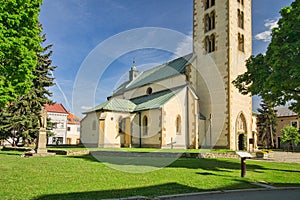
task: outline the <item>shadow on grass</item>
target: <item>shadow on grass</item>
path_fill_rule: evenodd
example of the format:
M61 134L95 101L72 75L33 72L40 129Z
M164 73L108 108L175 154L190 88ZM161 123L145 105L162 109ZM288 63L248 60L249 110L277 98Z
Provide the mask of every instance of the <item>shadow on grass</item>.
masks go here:
M240 160L230 159L205 159L185 158L181 158L155 157L139 157L117 156L119 155L113 156L108 156L96 154L97 155L90 155L70 156L77 159L83 159L88 161L108 163L109 164L122 166L123 165L143 166L156 167L162 167L163 165L170 168L178 168L199 169L215 172L231 172L234 170L240 170L241 168ZM257 164L247 163L247 171L253 171L259 173L263 173L263 170L271 170L280 172L280 171L284 172L299 173L300 171L298 170L279 169L273 168L267 168L261 165Z
M136 188L124 189L108 190L98 191L80 192L60 194L52 194L39 196L34 200L47 200L78 199L101 199L116 198L135 197L139 196L140 197L135 199L148 199L155 197L164 195L179 194L188 193L201 192L208 191L201 189L187 186L176 183L169 183L165 184L151 186ZM237 183L228 187L220 188L216 188L213 190L226 190L232 188L249 188L249 183L245 181L237 180ZM141 196L147 197L145 198L141 198Z

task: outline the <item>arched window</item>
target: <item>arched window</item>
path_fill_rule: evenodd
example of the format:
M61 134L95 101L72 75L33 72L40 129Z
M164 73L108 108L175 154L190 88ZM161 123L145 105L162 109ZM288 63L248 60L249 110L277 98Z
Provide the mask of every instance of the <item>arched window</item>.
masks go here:
M179 114L176 118L176 134L179 135L181 134L181 117Z
M148 135L148 120L147 116L144 116L143 119L143 125L142 123L143 127L143 135Z
M205 41L205 48L207 53L210 53L215 51L215 35L213 34L209 36L206 36Z
M205 22L205 32L209 31L215 28L215 13L214 11L209 14L206 14L204 18Z

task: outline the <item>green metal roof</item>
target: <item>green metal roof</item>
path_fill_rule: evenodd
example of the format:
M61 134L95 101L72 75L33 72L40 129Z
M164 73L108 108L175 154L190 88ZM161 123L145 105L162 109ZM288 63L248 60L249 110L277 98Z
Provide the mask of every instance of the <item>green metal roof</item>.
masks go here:
M87 113L93 112L96 111L101 111L101 110L105 111L130 112L134 112L159 108L169 101L171 99L182 90L185 86L183 86L172 90L167 90L151 94L151 95L139 97L134 99L129 100L123 99L113 98L106 102L101 104L86 112Z
M161 80L177 75L184 73L185 71L186 66L191 63L191 61L193 58L193 54L188 54L188 55L178 58L169 62L153 68L149 70L143 72L138 75L133 81L129 82L126 82L129 84L123 84L113 92L112 96L120 95L126 91L145 85Z
M167 90L149 95L147 96L140 97L135 99L130 100L137 105L134 111L148 110L152 109L159 108L169 101L171 99L183 89L185 87L181 87L174 90Z
M113 98L108 101L99 105L88 111L86 113L102 110L114 111L121 112L131 112L135 109L136 105L132 102L128 100L124 99Z

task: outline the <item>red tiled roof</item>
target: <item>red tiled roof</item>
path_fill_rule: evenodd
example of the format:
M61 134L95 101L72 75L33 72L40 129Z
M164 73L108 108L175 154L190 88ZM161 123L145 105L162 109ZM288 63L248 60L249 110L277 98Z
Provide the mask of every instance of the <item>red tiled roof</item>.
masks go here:
M67 118L68 119L67 124L80 124L81 119L73 114L71 113L70 112Z
M55 104L51 105L47 104L45 106L46 111L48 112L63 113L68 114L67 110L66 110L62 104Z

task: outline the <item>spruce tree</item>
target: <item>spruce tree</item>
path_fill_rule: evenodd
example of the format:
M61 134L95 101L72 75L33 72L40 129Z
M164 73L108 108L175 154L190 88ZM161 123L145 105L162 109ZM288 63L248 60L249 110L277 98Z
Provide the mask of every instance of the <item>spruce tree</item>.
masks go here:
M29 141L35 139L37 136L41 120L40 113L45 104L50 104L53 102L48 98L52 95L48 88L54 85L54 80L51 73L56 67L51 65L52 61L49 59L53 52L49 50L53 45L49 45L44 48L42 52L37 53L38 60L38 64L35 68L32 73L34 77L32 80L32 86L30 89L29 93L22 96L15 101L10 103L6 108L2 108L2 111L0 115L0 130L2 139L14 138L12 145L15 147L22 137L23 144L26 140ZM45 40L45 36L43 36L43 43Z
M273 104L269 102L263 100L261 104L260 103L261 108L258 109L259 114L258 117L258 125L257 123L259 130L259 141L264 147L271 148L275 148L275 144L276 128L277 122L276 111L274 108Z

